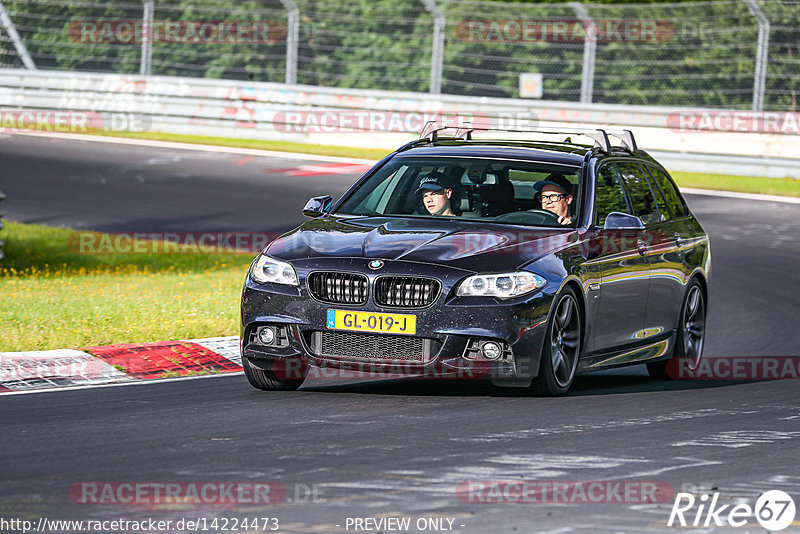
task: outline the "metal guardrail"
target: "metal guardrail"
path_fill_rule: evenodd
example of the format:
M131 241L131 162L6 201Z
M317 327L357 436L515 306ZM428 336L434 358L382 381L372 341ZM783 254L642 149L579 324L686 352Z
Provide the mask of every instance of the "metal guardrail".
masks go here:
M800 135L724 132L676 132L670 125L681 110L661 107L606 105L499 98L481 98L406 92L367 90L175 77L147 77L128 75L13 69L0 69L0 110L66 110L87 112L136 114L145 130L227 137L285 140L313 143L393 148L398 144L397 136L417 134L428 120L442 114L449 116L466 115L490 121L535 120L544 126L595 128L611 124L635 129L639 146L663 155L674 162L676 170L800 178ZM377 116L387 128L366 128L362 135L310 128L301 118L326 113ZM721 110L706 110L717 114Z
M481 98L408 92L332 88L327 87L170 77L164 76L143 77L127 75L51 71L27 72L19 69L0 69L0 105L10 106L16 103L27 108L35 108L42 103L57 104L54 109L76 109L96 111L133 111L199 118L221 118L248 120L259 120L258 112L292 109L296 106L309 107L407 112L482 113L525 113L541 121L606 123L611 122L624 125L662 127L666 125L666 118L675 108L616 105L598 105L499 98Z

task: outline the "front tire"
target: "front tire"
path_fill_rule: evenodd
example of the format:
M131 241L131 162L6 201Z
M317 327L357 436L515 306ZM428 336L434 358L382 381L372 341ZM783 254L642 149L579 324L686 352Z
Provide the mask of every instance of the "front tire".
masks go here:
M705 297L702 288L697 280L692 280L686 293L681 309L681 313L676 336L676 344L672 358L662 361L647 364L648 373L655 379L690 378L695 376L702 360L705 334L706 310Z
M551 316L548 322L545 341L542 352L539 373L532 383L533 393L540 396L562 396L567 393L574 380L582 347L581 341L582 321L580 310L577 299L573 290L568 287L554 300Z
M248 381L254 388L266 391L291 391L296 390L301 386L304 381L305 377L297 379L283 379L279 378L271 371L266 370L252 364L247 357L242 356L242 366L246 377Z

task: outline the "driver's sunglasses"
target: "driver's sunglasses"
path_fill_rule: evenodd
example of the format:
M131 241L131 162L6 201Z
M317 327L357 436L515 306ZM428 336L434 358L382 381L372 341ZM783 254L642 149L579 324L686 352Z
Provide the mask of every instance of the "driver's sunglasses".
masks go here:
M561 197L565 197L568 195L564 194L550 194L544 195L545 194L541 195L541 200L544 204L545 201L554 202L558 201Z

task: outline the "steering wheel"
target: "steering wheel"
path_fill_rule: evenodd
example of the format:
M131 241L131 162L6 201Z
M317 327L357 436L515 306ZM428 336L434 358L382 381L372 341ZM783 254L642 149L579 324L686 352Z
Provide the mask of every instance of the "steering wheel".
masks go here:
M495 222L551 225L560 225L558 215L548 210L536 208L519 212L512 212L495 217Z

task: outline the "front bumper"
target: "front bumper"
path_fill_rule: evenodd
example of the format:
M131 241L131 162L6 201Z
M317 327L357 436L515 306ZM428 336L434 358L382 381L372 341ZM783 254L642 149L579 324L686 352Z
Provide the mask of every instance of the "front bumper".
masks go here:
M500 385L524 385L537 375L547 319L553 295L545 290L514 299L476 298L454 297L453 287L471 272L426 266L426 274L442 280L442 293L433 305L423 309L402 309L379 307L371 298L362 306L323 303L314 299L306 289L305 276L313 268L294 263L300 280L300 288L256 283L248 278L242 293L240 334L242 355L253 365L269 370L279 378L301 378L309 369L326 370L315 375L324 377L421 376L426 377L490 379ZM398 336L424 339L425 355L422 359L410 359L401 354L386 353L379 356L338 355L322 354L319 338L329 332L326 313L331 309L383 313L415 314L417 327L415 336ZM281 327L281 342L266 346L255 335L258 326ZM496 341L503 349L500 359L489 361L477 349L484 341ZM357 334L349 331L335 330L345 336L363 336L351 338L358 343L368 343L376 337L390 334ZM344 268L366 274L372 284L376 275L358 267L367 260L352 259ZM389 273L386 269L379 274L408 274L415 267L396 263Z

